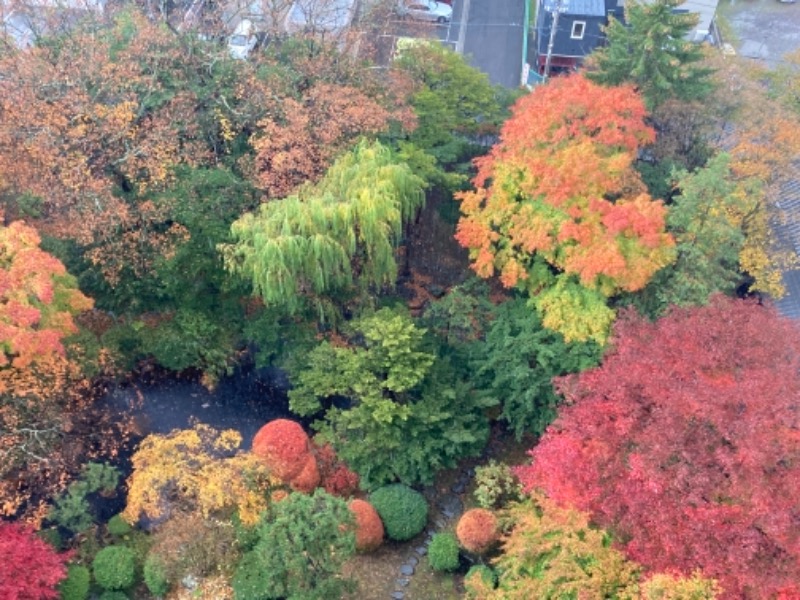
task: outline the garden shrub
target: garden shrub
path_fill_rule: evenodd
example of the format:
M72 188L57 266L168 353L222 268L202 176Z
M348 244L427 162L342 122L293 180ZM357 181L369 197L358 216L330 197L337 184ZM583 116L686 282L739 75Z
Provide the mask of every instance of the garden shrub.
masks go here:
M232 585L235 600L270 600L275 597L268 594L265 590L270 589L270 580L269 575L263 568L263 566L257 555L252 552L248 552L243 557L237 567L232 580Z
M405 541L411 539L423 530L427 522L428 512L428 505L424 497L418 492L403 484L392 484L378 489L369 496L369 500L378 513L383 523L387 536L391 539L398 541Z
M168 581L173 584L190 574L196 577L203 577L214 573L231 571L240 556L240 548L237 543L236 529L233 523L212 518L207 519L198 514L176 516L166 523L153 535L149 555L160 558Z
M132 529L131 525L129 524L118 514L112 517L107 523L107 532L113 536L122 537L131 533Z
M149 591L155 596L163 596L168 592L170 585L166 568L162 559L158 556L154 554L149 554L144 562L143 573L143 579Z
M300 424L294 421L283 419L276 419L263 426L255 435L252 446L252 452L264 461L275 476L287 483L299 475L307 465L307 458L310 454L310 444L308 436Z
M466 595L468 599L481 599L486 597L491 590L494 590L497 584L497 575L495 571L486 565L474 565L468 571L464 580L464 584L466 591Z
M70 565L68 568L67 578L59 585L60 596L61 600L85 600L88 596L91 578L90 572L87 567L80 565Z
M456 570L459 566L459 549L456 537L451 533L438 533L434 534L428 549L428 558L431 568L435 571L451 572Z
M384 531L384 527L380 517L376 510L369 502L359 499L354 499L349 504L350 511L354 514L356 522L356 549L360 551L370 551L375 549L380 546L383 541Z
M461 545L464 549L477 554L481 554L488 550L498 539L499 532L497 518L491 511L480 508L466 511L459 520L456 529L456 534Z
M314 450L321 479L320 484L329 494L341 497L351 497L358 488L359 482L359 476L348 468L346 464L339 460L333 447L329 444L318 445L315 443Z
M125 589L133 585L135 581L135 554L131 549L124 546L114 545L102 549L96 555L92 564L92 569L95 580L99 586L107 590L120 590Z
M311 493L320 483L320 472L319 472L316 459L313 455L309 454L306 459L305 465L298 475L289 482L292 489L302 493Z
M129 596L124 592L117 590L106 590L98 596L98 600L128 600Z
M522 489L518 480L508 465L491 460L487 465L476 467L474 480L476 485L474 493L475 499L483 509L496 509L511 501L517 501L522 499Z

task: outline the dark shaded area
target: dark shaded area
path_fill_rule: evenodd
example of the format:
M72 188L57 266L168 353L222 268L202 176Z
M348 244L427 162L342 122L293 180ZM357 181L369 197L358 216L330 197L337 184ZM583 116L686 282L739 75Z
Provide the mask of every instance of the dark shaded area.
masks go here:
M283 371L273 368L265 369L245 368L223 379L213 391L206 390L194 376L179 376L127 383L111 389L105 398L108 407L117 412L130 414L138 434L143 436L152 433L168 433L175 429L187 429L197 422L206 424L217 429L235 429L243 435L242 448L249 449L253 435L268 421L284 417L300 420L289 412L287 393L289 386L288 378Z

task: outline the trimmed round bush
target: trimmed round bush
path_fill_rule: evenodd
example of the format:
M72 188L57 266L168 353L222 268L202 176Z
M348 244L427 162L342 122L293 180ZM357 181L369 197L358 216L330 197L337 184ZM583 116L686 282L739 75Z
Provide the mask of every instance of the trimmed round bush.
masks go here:
M456 534L462 547L470 552L481 554L489 549L498 540L498 524L495 515L489 510L479 508L466 511L460 518L456 528Z
M129 598L127 594L121 591L115 590L105 590L98 598L98 600L128 600Z
M369 500L380 516L387 536L391 539L398 541L405 541L411 539L423 530L427 522L428 512L428 505L424 497L418 492L403 484L392 484L378 489L369 496Z
M431 542L428 548L428 558L431 568L435 571L451 572L459 568L459 548L457 539L452 533L438 533L433 535Z
M107 590L120 590L125 589L133 585L135 581L135 554L131 549L124 546L112 545L100 550L95 557L92 564L92 569L95 580L99 586Z
M107 530L109 534L118 537L122 537L132 532L132 526L119 515L114 515L107 523Z
M72 565L68 567L67 577L59 586L60 596L61 600L85 600L88 596L90 585L91 576L88 568L81 565Z
M149 554L146 559L143 568L143 577L145 584L150 592L155 596L164 596L168 591L170 586L166 567L162 559L158 556L154 554Z
M299 475L307 465L307 458L310 454L310 442L308 436L299 423L285 419L276 419L263 426L255 435L252 446L252 452L262 459L275 476L287 483Z
M359 499L354 499L349 504L350 511L354 514L356 521L356 548L358 551L367 552L375 549L380 546L383 540L384 532L383 524L378 513L372 505L366 501Z
M467 598L485 598L497 585L497 575L495 571L486 565L474 565L468 571L464 579L464 583L467 594Z

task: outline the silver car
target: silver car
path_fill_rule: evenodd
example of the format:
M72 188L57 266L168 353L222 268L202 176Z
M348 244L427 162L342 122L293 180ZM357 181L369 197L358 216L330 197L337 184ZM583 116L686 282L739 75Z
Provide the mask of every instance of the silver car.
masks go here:
M439 23L445 23L450 21L452 17L452 7L444 3L433 0L400 0L398 4L398 13L402 16L406 16L418 20Z

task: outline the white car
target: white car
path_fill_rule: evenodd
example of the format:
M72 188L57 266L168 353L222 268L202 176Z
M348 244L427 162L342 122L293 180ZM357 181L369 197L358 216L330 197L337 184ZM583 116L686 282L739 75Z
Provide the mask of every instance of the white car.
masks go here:
M228 39L228 49L231 56L236 59L243 60L247 58L258 42L258 38L254 24L248 20L242 20Z
M401 0L398 4L398 13L402 16L406 16L418 20L439 23L445 23L450 21L452 17L452 7L444 3L433 0Z

